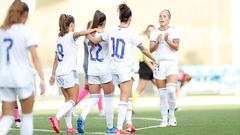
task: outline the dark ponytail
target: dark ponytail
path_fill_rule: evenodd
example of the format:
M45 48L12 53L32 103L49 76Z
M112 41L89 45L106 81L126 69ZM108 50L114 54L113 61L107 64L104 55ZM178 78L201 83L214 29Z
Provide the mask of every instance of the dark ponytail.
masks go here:
M70 15L62 14L61 13L59 20L59 36L64 36L67 32L68 34L68 28L72 22L73 24L74 22L74 17Z
M132 14L132 13L130 8L124 3L122 5L121 3L118 7L119 14L119 18L121 22L127 22L130 16L131 18Z
M106 17L104 13L98 10L96 10L94 15L92 23L92 27L90 28L96 28L100 25L103 25L106 20Z

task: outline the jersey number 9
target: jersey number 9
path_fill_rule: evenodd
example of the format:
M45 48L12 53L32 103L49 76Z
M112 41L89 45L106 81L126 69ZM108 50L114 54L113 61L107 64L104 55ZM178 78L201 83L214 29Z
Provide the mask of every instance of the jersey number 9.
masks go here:
M57 49L58 57L58 61L61 62L62 61L64 56L63 52L63 48L62 44L58 43L60 44L57 44Z

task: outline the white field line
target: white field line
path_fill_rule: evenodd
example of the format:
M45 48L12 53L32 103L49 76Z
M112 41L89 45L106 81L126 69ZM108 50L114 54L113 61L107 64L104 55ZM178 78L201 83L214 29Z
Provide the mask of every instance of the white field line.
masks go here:
M153 118L137 117L133 117L133 119L140 120L156 121L161 121L161 119ZM41 132L56 133L52 130L42 129L34 129L34 131ZM142 130L155 128L159 128L159 125L154 125L156 126L151 126L139 128L136 129L138 130ZM85 134L89 134L100 135L104 135L107 133L103 132L85 132ZM93 117L91 118L87 118L90 119L106 119L103 117ZM33 118L36 119L46 119L46 117L36 117L38 118ZM18 128L11 128L11 130L21 130ZM65 131L59 131L62 133L67 132ZM110 134L113 135L115 134ZM134 134L137 135L139 134Z

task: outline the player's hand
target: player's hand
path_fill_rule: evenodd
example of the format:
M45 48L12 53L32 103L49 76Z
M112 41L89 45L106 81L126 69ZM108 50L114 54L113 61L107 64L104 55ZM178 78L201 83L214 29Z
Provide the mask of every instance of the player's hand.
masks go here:
M52 74L49 80L50 85L52 86L55 82L55 76L53 75Z
M154 63L154 65L160 66L160 62L157 60L155 60Z
M46 85L44 80L40 80L40 91L41 89L40 95L43 95L44 94L46 89Z
M162 39L162 34L159 34L157 38L157 42L160 43Z
M169 35L170 34L166 33L164 35L164 39L167 43L169 40Z

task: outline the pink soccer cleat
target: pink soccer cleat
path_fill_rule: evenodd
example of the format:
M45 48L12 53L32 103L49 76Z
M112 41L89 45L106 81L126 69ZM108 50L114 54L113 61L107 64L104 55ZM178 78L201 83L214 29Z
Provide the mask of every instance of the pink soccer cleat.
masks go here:
M68 128L67 131L67 133L77 133L77 130L74 128Z
M135 133L137 131L135 127L133 125L127 124L126 125L126 131L133 133Z
M116 132L116 134L130 134L130 133L122 129L118 129L117 127Z
M60 127L59 129L60 123L59 119L58 121L56 117L57 116L51 116L49 119L49 121L52 123L52 127L56 133L60 133Z

